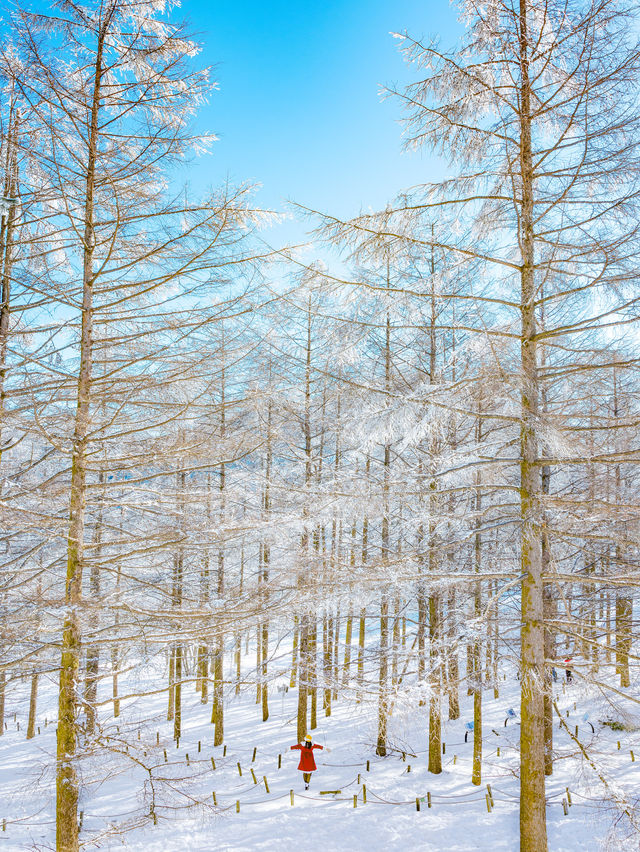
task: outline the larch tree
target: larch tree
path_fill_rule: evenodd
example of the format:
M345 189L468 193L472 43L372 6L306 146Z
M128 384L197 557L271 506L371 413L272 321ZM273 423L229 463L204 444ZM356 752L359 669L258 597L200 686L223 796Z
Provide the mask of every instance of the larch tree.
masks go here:
M50 260L51 285L78 318L73 371L76 380L73 428L69 436L71 463L57 742L57 850L78 849L78 714L82 701L79 672L82 649L83 571L87 558L85 548L88 484L93 475L93 456L101 441L116 438L118 417L125 434L135 430L130 421L124 426L123 399L117 396L120 383L127 388L124 399L131 400L132 371L139 375L138 403L150 410L149 394L163 371L144 370L153 352L162 353L169 335L184 340L203 324L220 318L220 306L198 313L198 301L216 280L226 261L240 259L235 247L239 232L249 218L244 192L224 191L192 203L169 193L169 169L209 143L209 137L195 136L189 127L195 112L211 90L208 72L192 65L198 47L164 17L164 1L99 0L89 6L62 1L47 15L19 12L13 21L16 45L15 78L21 106L41 128L45 143L39 153L38 178L47 189L42 212L46 217L40 249ZM107 346L119 352L97 372L93 367ZM142 426L149 429L171 417L156 410L155 416Z

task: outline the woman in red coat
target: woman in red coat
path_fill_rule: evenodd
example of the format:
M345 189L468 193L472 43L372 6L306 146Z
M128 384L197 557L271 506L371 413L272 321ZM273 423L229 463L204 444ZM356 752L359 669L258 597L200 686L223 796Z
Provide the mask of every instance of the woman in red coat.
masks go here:
M302 771L305 784L305 790L309 790L309 785L311 778L311 773L317 769L313 753L313 749L323 749L323 746L313 743L311 735L307 735L303 744L298 744L291 746L291 750L300 750L301 754L298 769Z

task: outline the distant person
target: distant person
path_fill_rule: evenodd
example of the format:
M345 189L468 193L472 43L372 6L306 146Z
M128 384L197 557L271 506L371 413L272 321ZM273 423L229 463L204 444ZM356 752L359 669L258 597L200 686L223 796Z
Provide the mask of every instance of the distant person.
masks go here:
M323 746L312 742L312 737L307 734L303 744L298 744L291 746L291 750L300 750L301 752L298 770L303 771L303 778L305 785L305 789L308 791L312 772L317 769L313 753L313 749L323 749Z
M572 683L572 666L571 668L572 659L567 657L564 661L566 678L567 683Z

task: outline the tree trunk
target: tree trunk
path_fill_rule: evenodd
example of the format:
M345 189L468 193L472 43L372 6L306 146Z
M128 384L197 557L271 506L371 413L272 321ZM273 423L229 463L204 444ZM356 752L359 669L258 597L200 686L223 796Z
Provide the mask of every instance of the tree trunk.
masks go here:
M38 679L38 674L36 670L34 670L31 677L31 684L28 721L26 737L28 740L35 736L37 701Z
M520 852L547 852L544 758L544 630L540 506L541 485L538 458L537 424L539 391L536 339L533 209L533 167L531 137L531 94L529 76L528 0L520 0L519 20L520 92L520 171L522 199L520 211L521 277L521 367L522 371L520 455L521 571L521 680L520 793Z
M378 728L376 754L380 756L386 756L387 750L388 693L388 686L387 682L388 674L388 601L385 593L383 593L380 606L380 644L379 677L378 716Z
M172 721L174 717L175 675L175 663L174 648L172 644L169 651L168 692L168 698L167 721Z

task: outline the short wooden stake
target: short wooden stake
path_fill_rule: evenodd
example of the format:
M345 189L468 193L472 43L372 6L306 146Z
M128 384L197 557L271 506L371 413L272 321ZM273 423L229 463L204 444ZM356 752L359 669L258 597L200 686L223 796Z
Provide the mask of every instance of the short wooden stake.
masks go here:
M223 748L223 757L227 756L226 755L227 749L227 745L225 744Z
M486 804L488 813L491 813L491 800L488 794L485 794Z
M3 818L2 825L2 830L3 832L6 831L6 826L7 822L6 819Z
M157 731L156 734L156 744L159 745L159 739L160 739L159 735L159 731Z
M366 771L369 772L370 770L370 762L368 759L366 762Z
M429 792L427 792L427 800L428 808L430 808L432 807L431 798L431 793Z
M254 762L256 757L257 749L257 747L254 747L252 757L251 762Z
M212 796L214 804L214 806L217 806L217 801L216 792L214 791L212 791Z
M357 808L357 795L354 795L353 798L353 807L354 809Z
M268 795L270 792L266 776L263 776L263 780L266 792L267 792Z
M167 755L167 753L166 749L163 750L165 764L168 760Z
M579 729L577 724L575 727L575 736L578 737L578 731Z
M444 755L446 752L446 744L444 741L442 744L442 754Z
M454 755L453 759L453 763L455 766L457 759L457 755Z
M491 800L493 806L493 799L491 785L489 784L486 785L487 792Z
M186 753L186 762L188 767L190 764L189 759L189 755L190 754Z
M361 777L360 773L358 773L357 780L357 784L360 784L361 782Z
M236 812L239 813L240 811L240 801L238 800L236 800Z
M406 771L408 775L411 771L411 766L409 763L407 766L407 770Z
M420 812L420 800L417 796L415 800L416 806L416 811Z
M568 809L566 800L563 797L562 802L563 811L565 816L568 815Z
M499 758L500 754L500 748L498 745L497 750L497 755Z
M254 783L255 784L257 785L257 779L254 772L253 768L250 768L250 769Z
M402 760L405 761L406 761L406 753L404 752L402 752Z
M281 756L281 754L278 754L278 769L282 768L281 767L282 754Z
M367 800L367 796L366 785L362 785L362 790L363 804L365 804Z
M237 762L237 766L240 778L241 776L242 778L242 771L241 767L240 762Z
M620 750L621 746L620 741L617 741L617 749Z
M198 744L198 753L202 752L201 751L201 742L199 739Z
M215 770L216 768L216 766L215 761L213 756L209 759L211 759L212 770Z
M633 750L630 751L631 761L634 762L635 762L635 758Z
M572 804L572 798L568 787L566 787L566 790L567 802L570 807Z
M292 807L294 804L294 791L292 790L290 790L290 801Z
M176 749L180 749L179 748L180 739L178 737L176 740Z

